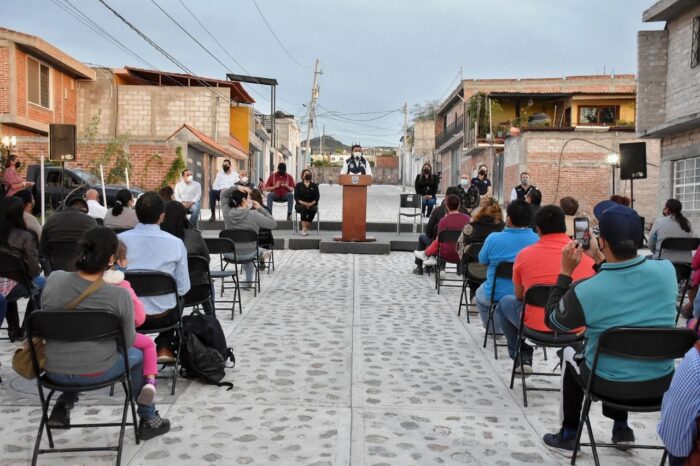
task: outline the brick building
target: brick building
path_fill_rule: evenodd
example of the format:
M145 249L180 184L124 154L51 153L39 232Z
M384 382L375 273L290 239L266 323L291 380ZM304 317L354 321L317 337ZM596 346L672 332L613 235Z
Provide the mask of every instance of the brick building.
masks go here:
M661 161L656 211L658 215L664 202L672 197L683 202L683 210L693 224L695 233L700 231L700 3L694 0L663 0L656 3L643 13L644 22L667 22L663 31L641 31L638 35L638 74L639 78L637 130L643 138L661 138Z

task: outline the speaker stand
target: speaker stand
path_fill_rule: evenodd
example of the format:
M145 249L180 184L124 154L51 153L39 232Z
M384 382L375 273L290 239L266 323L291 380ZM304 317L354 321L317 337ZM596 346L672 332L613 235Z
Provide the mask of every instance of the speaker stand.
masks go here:
M633 178L631 179L630 180L630 206L633 210L634 206L634 187L633 189L634 183L634 178Z

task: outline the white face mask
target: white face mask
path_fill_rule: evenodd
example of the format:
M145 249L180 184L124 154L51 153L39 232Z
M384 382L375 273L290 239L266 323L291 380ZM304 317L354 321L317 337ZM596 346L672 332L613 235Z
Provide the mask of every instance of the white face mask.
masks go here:
M357 152L353 152L353 155L355 159L359 159L363 153L355 151Z
M248 182L248 177L244 176L242 177L241 177L240 181L245 184L246 183Z
M470 181L471 180L465 179L461 179L460 181L460 185L463 187L467 187L469 185Z
M193 177L194 176L191 175L187 176L185 180L186 182L191 183L193 181Z

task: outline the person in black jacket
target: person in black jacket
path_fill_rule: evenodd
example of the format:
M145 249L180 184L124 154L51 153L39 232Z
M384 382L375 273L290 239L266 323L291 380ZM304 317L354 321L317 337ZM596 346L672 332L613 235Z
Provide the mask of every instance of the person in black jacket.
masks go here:
M471 219L470 223L465 226L458 240L457 247L457 251L461 260L461 267L464 271L469 257L465 256L468 248L471 244L484 243L489 234L502 231L505 227L503 216L502 209L497 200L489 196L484 196L481 200L479 208ZM469 281L469 289L474 293L480 284L475 282Z
M436 176L432 174L432 168L429 163L425 163L422 168L421 173L416 176L415 183L415 190L417 194L422 196L422 212L424 217L430 217L431 214L436 203L436 196L438 185L438 181Z
M301 235L306 236L315 216L317 212L320 195L318 185L312 182L312 172L308 169L304 169L301 173L302 181L296 184L294 191L295 209L300 215L301 219Z

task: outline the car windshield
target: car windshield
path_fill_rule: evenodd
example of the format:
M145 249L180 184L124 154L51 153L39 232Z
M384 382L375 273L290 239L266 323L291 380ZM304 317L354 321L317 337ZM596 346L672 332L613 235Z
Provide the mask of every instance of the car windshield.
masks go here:
M97 177L88 172L84 170L78 169L72 169L73 173L81 179L83 184L99 184L100 182Z

